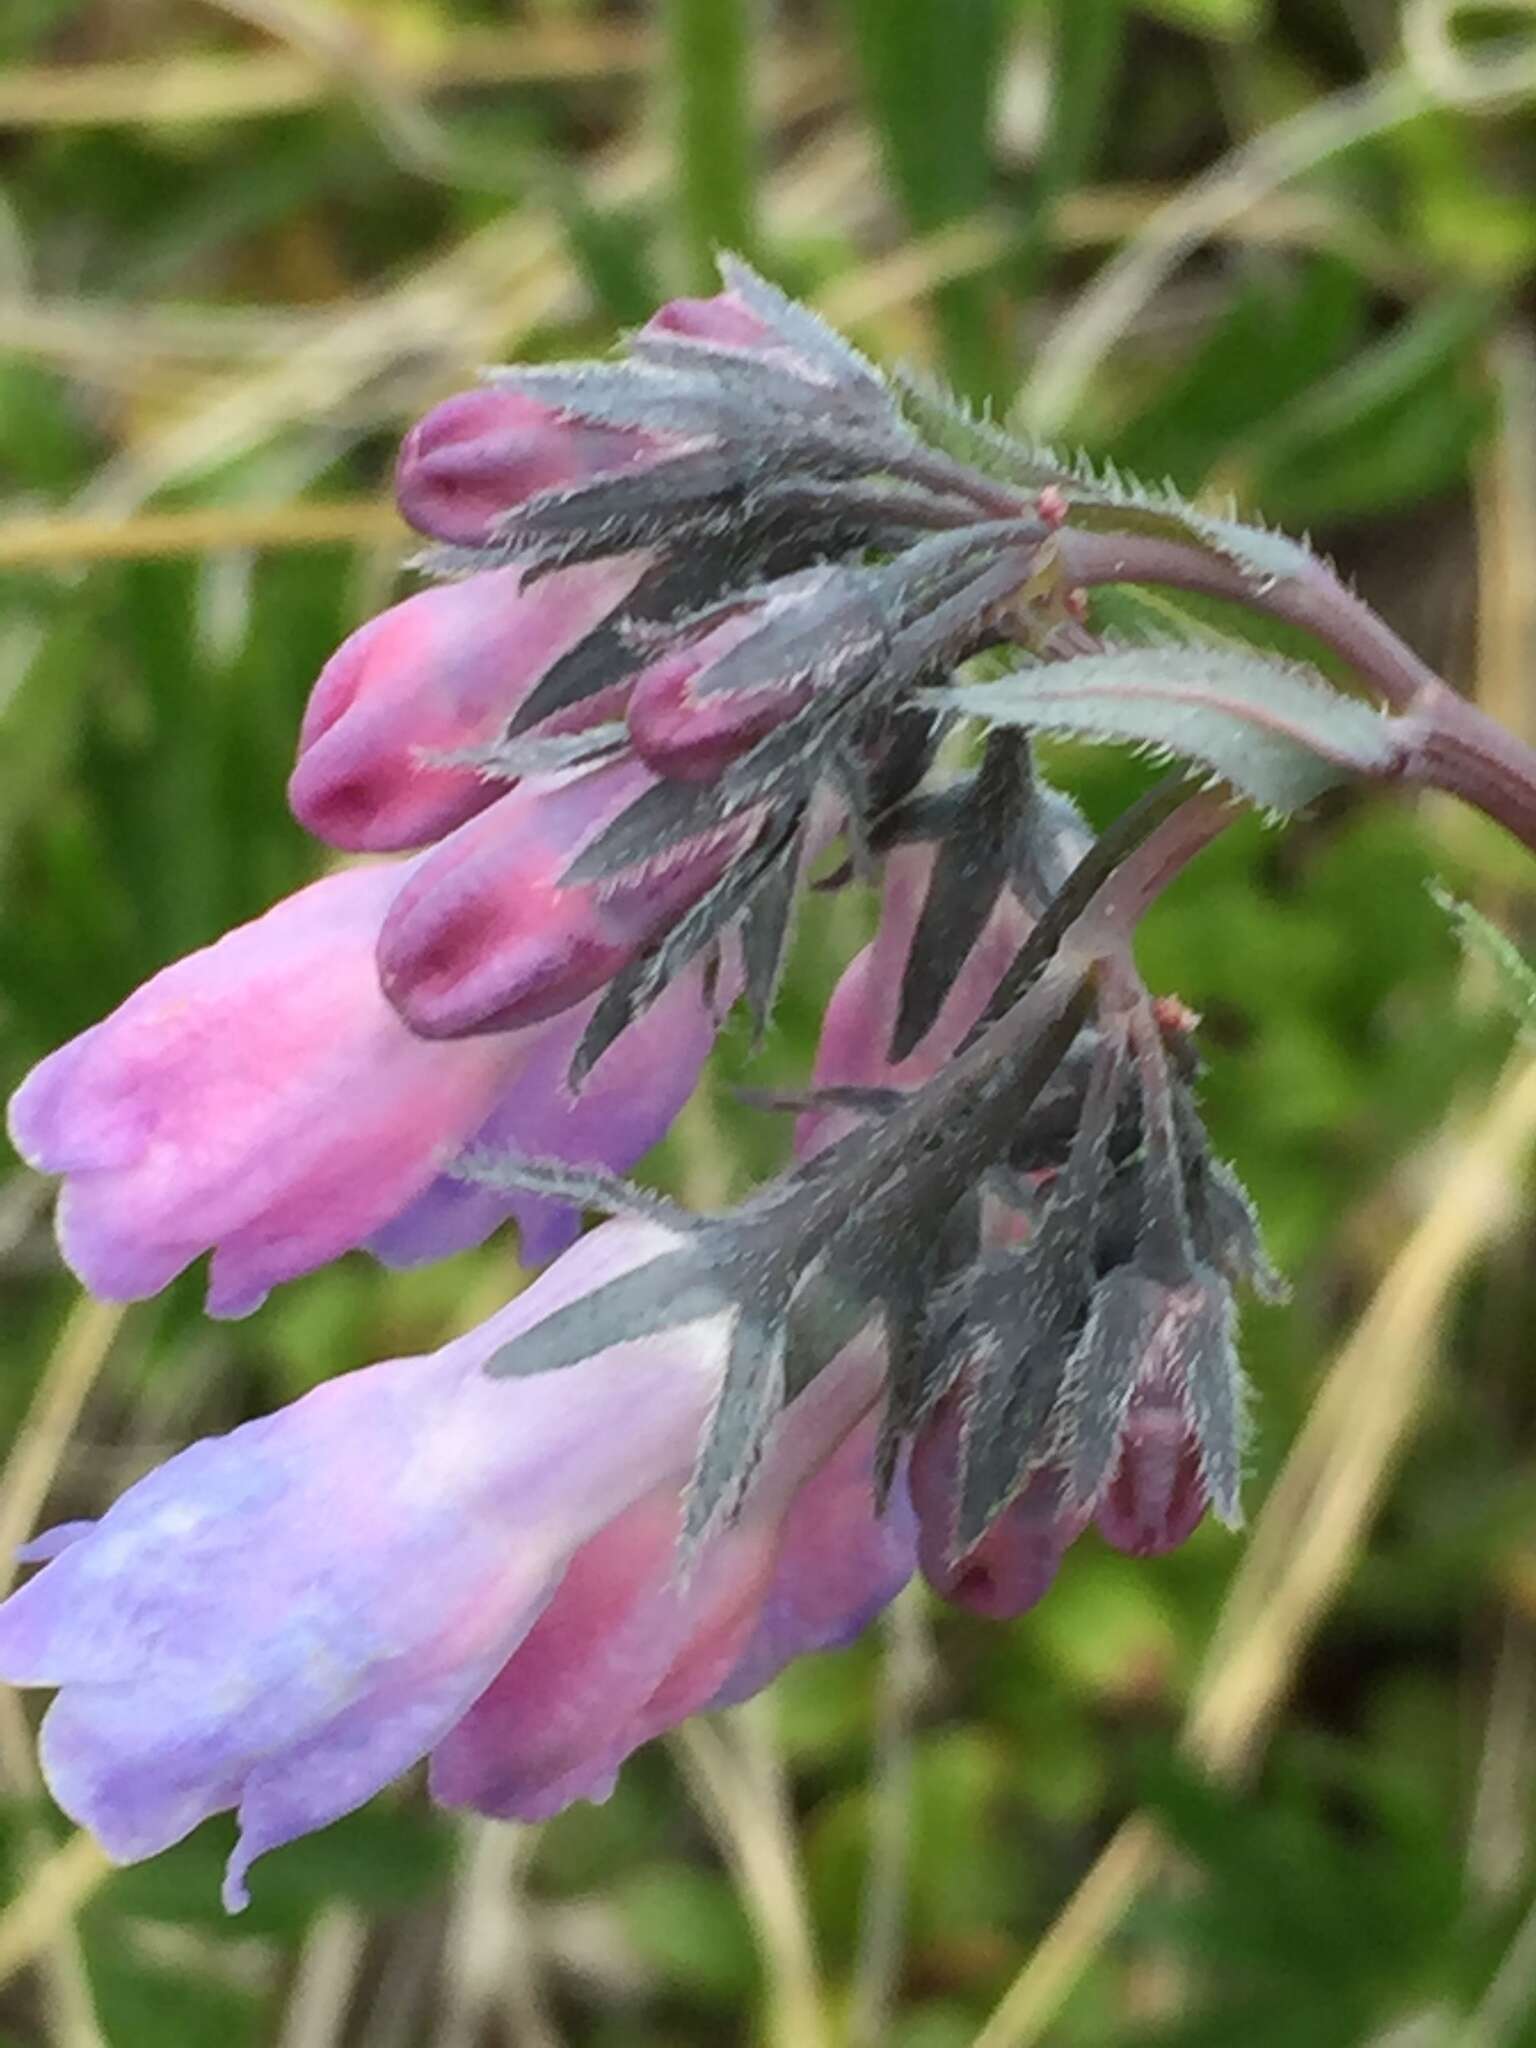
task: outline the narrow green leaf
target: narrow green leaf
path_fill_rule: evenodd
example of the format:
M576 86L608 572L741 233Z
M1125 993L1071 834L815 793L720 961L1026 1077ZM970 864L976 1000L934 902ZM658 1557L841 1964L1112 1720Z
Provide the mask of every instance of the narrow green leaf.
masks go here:
M1349 774L1382 774L1392 767L1397 752L1390 721L1375 709L1333 691L1310 672L1259 653L1225 646L1124 648L1067 662L1025 667L1000 682L952 687L927 693L931 701L1003 725L1094 739L1124 739L1203 763L1263 807L1286 813L1304 804Z
M751 33L748 0L666 0L664 11L670 60L671 118L673 122L675 210L685 240L691 286L706 292L714 288L716 254L723 249L750 252L755 244L755 138L751 99Z
M1536 968L1520 952L1506 934L1469 903L1431 883L1430 894L1452 921L1457 938L1469 954L1483 959L1494 968L1501 998L1525 1036L1536 1036Z
M992 173L989 145L992 100L1001 71L999 60L1006 14L999 0L845 0L842 4L891 180L913 229L925 234L978 212L989 197ZM933 295L950 376L973 397L996 391L1009 374L1009 364L994 342L987 280L965 277L940 287Z

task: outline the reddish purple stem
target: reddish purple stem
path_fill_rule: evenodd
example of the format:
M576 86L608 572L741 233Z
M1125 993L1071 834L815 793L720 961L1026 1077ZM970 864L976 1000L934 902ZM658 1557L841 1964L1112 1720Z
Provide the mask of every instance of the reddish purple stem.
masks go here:
M1115 583L1160 584L1225 599L1306 630L1350 664L1400 714L1401 780L1445 789L1482 810L1536 852L1536 751L1456 693L1319 559L1301 573L1265 582L1211 552L1163 538L1064 529L1057 538L1064 572L1071 586L1084 588Z

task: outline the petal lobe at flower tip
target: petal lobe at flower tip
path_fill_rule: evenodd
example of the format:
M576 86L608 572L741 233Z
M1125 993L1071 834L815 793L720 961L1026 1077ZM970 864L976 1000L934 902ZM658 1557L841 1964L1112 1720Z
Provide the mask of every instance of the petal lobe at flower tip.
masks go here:
M631 759L576 773L528 779L426 856L392 905L379 940L381 986L411 1031L426 1039L442 1039L525 1027L557 1015L602 988L718 879L754 827L748 816L699 843L674 850L667 860L599 884L562 880L575 858L616 817L657 784L650 771Z
M157 1292L204 1251L216 1251L209 1305L215 1314L242 1314L257 1306L269 1288L357 1246L414 1200L480 1124L525 1048L513 1038L452 1047L429 1046L404 1028L379 989L373 951L386 908L401 886L401 870L382 867L334 873L156 976L102 1022L50 1057L18 1093L12 1117L38 1165L69 1174L56 1212L60 1250L87 1286L107 1299L135 1300Z
M707 1323L618 1344L564 1372L508 1384L483 1371L494 1352L547 1315L673 1248L676 1234L647 1223L607 1224L485 1324L429 1356L392 1361L324 1384L286 1410L186 1451L128 1491L101 1519L0 1607L0 1674L12 1683L61 1685L47 1722L43 1761L59 1803L122 1861L158 1852L213 1812L237 1805L243 1834L226 1885L230 1905L243 1903L246 1868L256 1855L347 1812L438 1744L490 1684L534 1625L573 1554L635 1502L686 1475L724 1368L724 1333Z
M367 622L330 658L311 695L288 792L294 814L314 835L349 851L395 851L430 843L495 802L507 788L472 765L432 758L490 745L552 665L598 627L628 597L646 566L646 556L634 554L554 572L527 586L518 568L495 570L422 592ZM619 677L614 692L598 692L581 703L581 723L598 723L618 709L628 686Z

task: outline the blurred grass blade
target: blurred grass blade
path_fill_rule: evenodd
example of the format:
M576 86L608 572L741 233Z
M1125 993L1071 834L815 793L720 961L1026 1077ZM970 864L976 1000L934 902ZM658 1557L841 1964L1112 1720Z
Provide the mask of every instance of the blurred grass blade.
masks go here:
M1355 1562L1386 1477L1420 1414L1438 1352L1437 1335L1448 1298L1473 1258L1511 1221L1515 1178L1536 1134L1536 1064L1522 1060L1433 1180L1434 1194L1337 1357L1261 1513L1218 1619L1186 1714L1183 1744L1211 1773L1235 1777L1251 1767L1312 1639ZM1162 1862L1162 1837L1146 1814L1136 1814L1114 1834L975 2039L972 2048L1030 2048L1046 2038L1063 2004Z
M891 180L912 228L924 234L980 212L987 202L992 178L989 132L1006 16L999 0L841 0L862 73L866 96ZM1011 382L1008 357L995 338L991 290L985 277L966 277L942 285L933 293L947 374L968 397L998 396Z
M664 0L674 146L674 204L677 225L684 241L689 287L706 292L716 289L715 256L722 249L751 257L755 251L756 132L751 85L754 44L751 0Z
M1034 176L1033 211L1024 242L1011 268L1014 289L1021 297L1032 291L1050 251L1052 217L1057 200L1082 183L1096 166L1108 124L1108 110L1121 74L1126 10L1122 0L1055 0L1051 28L1052 45L1046 126Z

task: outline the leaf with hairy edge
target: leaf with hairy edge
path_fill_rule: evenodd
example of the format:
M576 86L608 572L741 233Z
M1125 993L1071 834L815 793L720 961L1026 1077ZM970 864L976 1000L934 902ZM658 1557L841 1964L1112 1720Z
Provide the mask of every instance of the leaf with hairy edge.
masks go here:
M771 283L737 255L727 252L718 258L723 284L802 358L828 371L836 381L871 385L885 397L886 385L874 365L824 320Z
M1190 1416L1199 1441L1202 1473L1216 1516L1229 1528L1240 1527L1243 1519L1240 1496L1245 1429L1246 1385L1236 1350L1236 1309L1230 1290L1211 1271L1196 1269L1202 1288L1202 1306L1183 1336Z
M792 917L798 879L799 847L791 838L762 877L748 905L743 920L741 941L745 982L744 993L759 1044L767 1031L778 994L792 931Z
M725 1313L734 1305L705 1246L684 1245L615 1278L561 1306L499 1348L484 1368L491 1377L526 1377L571 1366L612 1347Z
M1468 903L1433 884L1429 890L1438 907L1451 919L1458 939L1469 954L1481 957L1493 966L1505 1005L1527 1038L1536 1033L1536 967L1526 960L1506 934Z
M821 1258L799 1276L783 1316L786 1332L786 1391L791 1398L800 1392L880 1313L880 1300L871 1296L859 1277L834 1260Z
M652 1219L679 1229L690 1227L696 1218L669 1199L604 1169L557 1160L490 1151L470 1151L457 1158L447 1170L453 1178L498 1190L525 1192L582 1208L599 1210L611 1215L629 1214Z
M1027 494L1054 487L1068 501L1070 523L1088 530L1131 532L1203 546L1223 556L1263 585L1302 573L1314 559L1308 549L1281 533L1208 512L1187 502L1172 485L1149 485L1110 466L1098 470L1087 461L1011 435L991 421L975 416L963 402L920 375L900 371L893 382L904 417L922 438L956 459Z
M1232 1165L1212 1156L1205 1130L1187 1087L1178 1084L1173 1091L1174 1116L1184 1172L1190 1236L1196 1256L1222 1273L1230 1282L1247 1284L1264 1302L1281 1303L1289 1298L1289 1284L1268 1258L1253 1201Z
M684 1568L712 1532L736 1515L763 1452L768 1433L785 1403L786 1338L782 1311L764 1315L742 1310L734 1325L724 1380L685 1496L680 1558Z
M568 488L550 488L532 495L497 525L492 545L521 559L534 559L568 541L603 542L608 552L626 552L655 538L669 538L677 520L698 508L711 509L718 499L740 487L742 466L738 450L707 447L630 471L604 474Z
M637 671L641 663L627 643L618 620L606 620L552 664L535 685L508 724L507 739L520 738L556 712L568 709L619 683Z
M717 801L717 791L706 785L660 780L649 787L595 836L561 875L560 886L571 887L609 880L675 846L707 836L732 814Z
M514 781L528 775L543 775L588 763L622 749L628 742L628 728L616 721L565 734L506 737L481 746L443 752L430 750L419 751L418 758L433 764L473 767L489 779Z
M1127 1070L1122 1043L1106 1036L1097 1049L1068 1165L1031 1241L1023 1249L990 1255L973 1271L964 1316L976 1357L976 1381L963 1432L961 1497L956 1535L960 1553L977 1543L1026 1482L1032 1470L1057 1452L1064 1376L1090 1305L1094 1282L1095 1225Z
M986 927L1013 867L1013 834L1021 808L1027 801L1030 775L1027 738L1005 734L989 735L983 769L970 785L947 833L938 840L933 868L903 973L898 1012L887 1055L894 1064L906 1059L930 1032L956 979Z
M894 453L893 431L905 438L890 400L880 387L851 384L846 378L835 382L784 360L779 353L755 352L668 333L637 337L632 346L632 358L650 370L711 384L720 409L720 432L761 432L772 417L800 432L814 419L819 433L838 426L865 436L873 434L881 446Z
M685 371L657 368L634 362L585 362L493 367L482 378L493 390L522 397L558 416L623 431L647 432L701 441L719 439L722 427L731 426L732 397L704 365Z
M1062 1382L1058 1448L1064 1459L1070 1498L1081 1503L1093 1500L1111 1474L1120 1434L1135 1384L1164 1323L1179 1312L1174 1294L1158 1280L1129 1267L1112 1271L1094 1288L1087 1321L1065 1366Z
M1334 692L1309 670L1246 650L1211 646L1151 647L1113 651L1024 668L995 683L945 688L926 693L925 701L1003 725L1099 740L1120 739L1200 761L1260 805L1283 814L1305 804L1350 774L1388 775L1400 757L1390 718L1372 708Z
M1112 494L1071 496L1070 524L1082 530L1136 535L1198 545L1225 558L1263 588L1305 572L1314 559L1308 550L1282 533L1206 513L1195 507L1150 491L1140 495L1139 490L1126 497Z
M1066 491L1080 481L1079 471L1051 450L1016 439L989 419L977 415L966 403L936 380L903 366L893 374L892 383L897 402L911 427L925 442L995 480L1015 485L1028 494L1051 485Z
M556 661L540 679L509 723L506 738L517 738L560 710L565 710L632 677L649 657L645 636L649 631L665 638L680 623L718 601L722 592L730 590L742 571L743 553L739 536L731 535L716 547L690 547L680 561L665 556L648 569L620 609Z
M846 678L859 679L875 664L888 642L886 623L865 578L851 572L813 570L764 587L762 614L749 636L711 662L691 687L698 698L791 687L809 681L836 695Z
M861 1115L885 1115L898 1107L905 1098L906 1091L892 1087L835 1084L827 1086L796 1091L739 1087L733 1091L737 1101L747 1108L798 1116L815 1112L846 1109Z
M1083 1240L1058 1219L1054 1228L1048 1219L1027 1251L1002 1256L990 1274L986 1262L973 1280L976 1300L967 1318L974 1359L970 1395L962 1420L962 1468L955 1532L957 1556L973 1547L1023 1488L1033 1470L1050 1458L1054 1448L1053 1420L1059 1399L1062 1376L1086 1302L1091 1276Z

